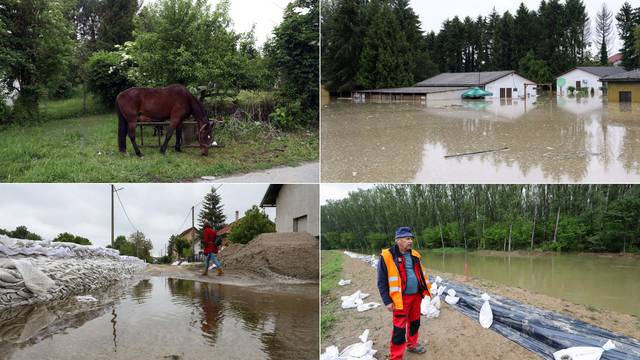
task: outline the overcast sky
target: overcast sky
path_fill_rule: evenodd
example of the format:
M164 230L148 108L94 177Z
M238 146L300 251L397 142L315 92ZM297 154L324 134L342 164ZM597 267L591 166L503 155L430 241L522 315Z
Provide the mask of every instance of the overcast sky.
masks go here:
M320 206L327 204L327 200L337 200L345 198L348 196L349 192L357 191L359 189L366 189L373 188L376 184L368 183L356 183L334 184L328 184L322 183L320 190Z
M410 2L413 9L419 16L422 23L422 29L426 32L433 31L437 33L441 28L442 24L447 18L451 19L457 15L462 19L467 16L469 16L474 19L479 15L488 16L494 7L498 13L502 15L507 9L514 16L521 2L525 4L529 10L538 10L541 0L492 0L488 1L466 0L449 0L441 2L437 2L424 0L411 0ZM613 18L615 44L609 55L617 53L621 45L618 39L615 16L626 0L606 0L607 8L612 12ZM603 0L583 0L591 22L592 35L595 35L595 23L596 15L604 2ZM640 0L627 0L634 7L640 6ZM564 4L564 0L560 1Z
M230 11L234 25L233 27L236 32L248 32L254 23L256 24L255 33L257 39L258 45L262 46L268 37L272 37L272 31L282 20L283 12L290 0L231 0L231 7ZM220 1L208 0L212 7Z
M0 228L12 230L21 225L47 239L52 239L64 231L90 239L94 245L106 246L110 244L111 228L111 201L109 184L0 184ZM205 194L210 191L212 184L120 184L117 188L125 187L118 193L133 224L152 240L154 248L152 253L157 256L166 245L171 234L179 233L191 226L190 207L203 200ZM253 205L259 204L268 186L267 184L224 184L218 191L222 198L227 222L235 221L235 210L240 211L240 216ZM134 230L126 218L116 198L115 197L115 235L130 235ZM267 213L273 221L275 216L275 208L267 208ZM197 206L195 213L196 226L201 206ZM213 184L217 188L220 184Z

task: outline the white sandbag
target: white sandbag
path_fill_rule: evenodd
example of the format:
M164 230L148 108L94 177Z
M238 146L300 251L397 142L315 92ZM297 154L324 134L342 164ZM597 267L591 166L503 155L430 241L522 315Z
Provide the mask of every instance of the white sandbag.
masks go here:
M75 299L79 302L95 302L98 300L92 296L88 295L84 295L86 296L76 296Z
M340 279L338 283L339 286L345 286L351 284L351 280Z
M373 302L368 302L370 303L366 303L358 305L357 306L357 311L359 312L363 312L377 307L381 305L381 304Z
M493 317L491 308L489 303L490 297L488 294L484 293L480 296L484 301L484 302L479 313L479 321L482 327L487 329L492 325Z
M435 282L437 283L441 283L443 279L439 276L437 276Z
M369 294L363 293L359 290L354 293L354 294L347 296L342 296L341 299L342 302L341 307L344 309L355 308L359 305L363 304L362 298L363 299L369 296Z
M439 317L439 315L440 311L433 305L433 301L428 297L424 297L421 303L421 314L426 316L428 318L435 318ZM438 297L438 301L439 303L439 299Z
M339 351L337 347L332 345L326 348L325 353L321 354L320 359L321 360L338 360L339 355Z
M47 291L55 285L54 281L33 265L29 259L17 259L12 261L22 277L25 285L32 293L39 296L43 296L47 294Z
M567 359L576 360L599 360L601 357L604 351L614 349L615 345L610 339L601 347L573 347L557 351L553 353L554 359L557 360L563 360Z
M431 301L430 304L435 308L438 310L441 308L441 301L439 296L435 296Z
M439 288L438 287L437 296L441 296L444 292L446 290L446 286L441 286Z
M445 302L446 302L451 305L456 305L460 298L455 296L456 294L455 290L451 289L447 291L447 295L448 294L445 298Z
M374 356L377 351L373 349L373 341L368 340L369 331L367 328L359 338L361 342L347 346L341 353L336 346L330 346L326 348L325 353L320 355L320 360L375 360Z
M438 290L438 285L437 283L433 283L432 285L431 283L430 292L432 294L437 294Z

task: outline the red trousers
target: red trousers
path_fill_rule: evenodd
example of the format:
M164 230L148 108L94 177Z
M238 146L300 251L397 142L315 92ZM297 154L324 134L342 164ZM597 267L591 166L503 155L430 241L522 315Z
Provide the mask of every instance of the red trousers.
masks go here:
M401 360L405 351L405 347L414 348L417 344L418 340L420 321L420 306L422 299L421 294L403 295L403 310L393 310L393 328L390 346L390 360Z

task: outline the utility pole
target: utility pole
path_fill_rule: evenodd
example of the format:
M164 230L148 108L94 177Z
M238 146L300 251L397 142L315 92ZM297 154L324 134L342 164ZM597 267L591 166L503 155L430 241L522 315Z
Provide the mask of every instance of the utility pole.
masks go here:
M116 189L114 185L112 183L111 186L111 246L113 249L114 243L114 196L116 192L123 189L123 188Z
M196 227L195 226L194 219L194 210L195 206L192 206L191 210L192 220L192 228Z

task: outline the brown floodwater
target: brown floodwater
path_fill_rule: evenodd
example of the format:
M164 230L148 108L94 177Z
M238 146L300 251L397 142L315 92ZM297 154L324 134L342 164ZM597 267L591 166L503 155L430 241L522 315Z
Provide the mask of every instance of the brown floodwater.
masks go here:
M526 100L472 100L432 101L427 104L409 103L371 103L359 104L348 101L335 101L322 107L321 118L321 175L324 182L444 182L467 183L540 183L591 182L623 183L640 182L640 104L607 103L597 97L569 98L564 97L552 98L540 97ZM474 155L445 158L448 155L502 149L502 150Z
M501 256L470 253L452 253L438 254L422 250L427 268L445 272L465 275L488 280L557 298L565 299L574 303L640 316L640 260L616 257L607 257L584 254L569 254L526 256Z
M273 288L248 288L160 277L152 277L143 280L116 296L112 290L92 295L99 301L90 303L80 303L72 299L60 303L13 310L7 314L0 313L0 358L17 359L251 359L318 359L318 285L290 285Z

